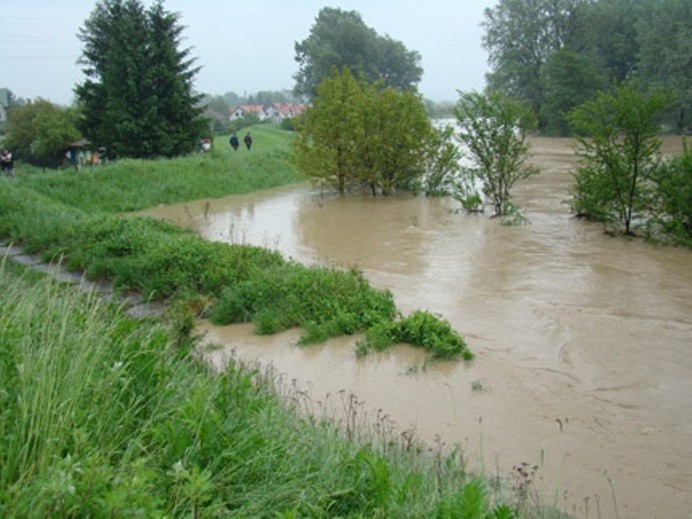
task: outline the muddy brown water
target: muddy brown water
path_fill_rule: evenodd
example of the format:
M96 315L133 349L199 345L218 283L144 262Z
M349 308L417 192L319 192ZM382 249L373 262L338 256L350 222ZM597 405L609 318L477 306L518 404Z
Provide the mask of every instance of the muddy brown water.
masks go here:
M143 212L193 228L210 240L248 243L273 248L302 262L359 267L375 287L391 289L402 312L425 309L443 316L464 335L477 357L473 362L426 363L422 351L405 346L357 359L352 338L339 338L318 346L296 347L296 330L265 338L254 335L250 325L216 327L203 323L208 340L224 346L212 354L218 363L232 351L243 360L269 365L307 391L313 401L340 407L335 395L351 392L371 410L386 414L401 431L413 429L420 440L462 444L471 465L509 478L521 462L540 465L534 486L544 500L580 517L688 518L692 512L692 251L654 246L640 241L606 236L601 226L572 219L566 205L574 160L571 141L564 139L534 139L533 149L541 174L516 187L516 195L531 225L507 228L483 215L458 213L456 204L448 199L430 200L403 194L386 199L356 196L341 198L300 186L158 208ZM683 147L679 139L665 139L664 151L677 152Z

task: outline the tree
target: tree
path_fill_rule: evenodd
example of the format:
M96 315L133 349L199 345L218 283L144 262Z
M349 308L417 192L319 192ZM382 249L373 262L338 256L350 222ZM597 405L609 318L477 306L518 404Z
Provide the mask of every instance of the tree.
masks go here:
M667 103L667 97L662 94L643 95L631 84L625 84L611 92L600 92L596 100L584 103L569 113L568 118L582 136L578 137L578 153L583 161L576 171L572 208L579 214L604 222L615 221L623 225L625 234L631 234L633 220L651 208L653 194L651 180L657 167L660 142L656 136L659 129L658 119Z
M487 77L489 89L527 102L536 115L541 114L545 95L544 88L541 80L542 70L551 55L562 48L571 47L577 38L577 21L579 11L588 0L500 0L497 6L485 10L483 46L488 52L488 60L492 70Z
M481 94L474 92L461 93L455 111L458 127L458 139L468 149L473 166L462 169L463 176L472 183L476 179L481 182L484 195L493 202L494 216L508 216L512 210L511 197L511 189L517 181L525 179L537 173L537 169L524 165L530 148L526 140L528 132L535 127L535 118L530 110L523 104L498 93Z
M296 83L294 91L298 95L312 99L316 94L316 86L331 74L332 66L339 70L347 66L355 76L363 75L368 82L372 83L382 79L386 85L401 90L413 89L421 79L422 71L420 64L421 57L418 52L407 50L403 44L387 36L381 37L371 28L367 27L358 12L325 7L321 9L311 29L310 34L305 40L295 43L295 59L299 66L299 70L294 77Z
M411 189L416 186L425 169L425 152L431 129L422 98L412 92L400 92L381 83L369 84L364 78L356 79L347 67L340 72L336 70L317 87L317 93L312 105L302 115L298 124L298 136L294 142L293 157L296 167L314 182L332 186L342 195L351 187L365 183L370 187L374 196L379 192L386 196L397 189Z
M82 107L84 116L81 124L84 134L95 144L106 147L115 155L138 157L173 156L189 152L195 148L207 126L198 103L201 97L193 94L192 85L194 76L198 71L188 49L179 49L183 29L179 24L179 15L165 11L162 2L157 2L147 11L139 0L100 0L80 30L79 37L84 43L81 61L86 80L75 88L78 102Z
M577 53L568 49L561 49L550 56L542 70L541 81L544 89L545 99L541 108L541 118L543 122L544 132L551 135L568 135L570 131L569 123L565 117L570 110L585 102L595 98L596 92L606 87L606 80L596 62L590 55Z
M639 77L642 83L652 89L663 88L673 91L674 96L669 107L670 111L668 118L671 127L680 133L689 132L692 128L692 83L691 79L692 63L692 6L688 0L665 0L658 2L648 2L636 26L639 46Z
M647 0L599 0L587 4L581 14L579 22L581 26L579 50L580 54L587 54L600 64L601 72L611 84L620 84L625 81L632 79L637 73L639 48L636 26L637 21L642 15L642 6L651 2Z
M40 99L15 107L10 111L7 123L7 133L5 145L13 151L14 156L35 165L55 167L62 163L67 144L81 138L76 126L78 119L78 112L74 109L63 109L46 100Z
M454 127L450 125L446 125L440 128L433 128L426 155L426 164L422 187L426 196L440 196L451 195L455 193L455 187L461 167L460 162L463 154L453 141Z
M425 153L432 133L432 129L423 100L418 94L411 91L400 92L391 87L384 87L380 82L367 89L362 108L363 140L358 152L360 178L370 186L373 196L379 191L386 196L399 189L408 190L416 189L425 169Z
M655 171L656 194L657 200L655 222L662 226L662 228L680 242L692 247L692 149L685 144L684 153L669 160Z
M317 94L311 106L303 113L298 128L298 138L294 141L293 158L297 169L316 183L329 185L342 194L356 182L359 161L358 152L363 140L363 125L359 108L362 104L362 97L366 94L367 84L363 81L357 81L346 66L340 74L334 70L332 75L321 82L317 88Z

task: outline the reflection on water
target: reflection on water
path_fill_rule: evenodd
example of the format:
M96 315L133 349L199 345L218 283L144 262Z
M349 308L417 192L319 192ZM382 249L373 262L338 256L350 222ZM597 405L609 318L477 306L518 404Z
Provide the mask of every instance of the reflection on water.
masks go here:
M517 187L516 195L532 225L506 228L486 216L457 213L454 202L401 195L385 199L355 196L339 198L301 186L153 209L145 212L193 228L208 239L249 243L275 248L301 262L360 267L375 286L391 289L402 312L424 309L441 314L463 333L478 358L472 363L443 363L412 370L423 363L422 353L403 346L387 353L355 359L353 338L340 338L315 347L298 348L294 331L274 337L254 337L249 326L219 327L203 326L210 340L235 348L240 358L261 360L307 388L316 401L339 390L352 391L374 409L384 409L402 430L414 426L420 439L458 442L490 472L508 476L516 463L540 464L542 494L568 512L615 517L614 490L620 517L688 517L692 509L692 254L687 250L652 246L641 241L607 237L599 226L572 219L566 206L573 158L570 140L535 139L535 162L543 173ZM671 139L664 149L675 152L682 144Z

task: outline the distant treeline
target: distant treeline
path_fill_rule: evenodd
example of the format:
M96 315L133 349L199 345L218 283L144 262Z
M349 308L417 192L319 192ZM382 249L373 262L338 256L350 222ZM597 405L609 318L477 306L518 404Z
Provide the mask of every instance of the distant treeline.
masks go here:
M561 135L569 134L571 129L564 116L568 111L586 101L594 99L597 91L608 90L625 81L634 81L638 88L646 92L662 90L670 94L669 108L662 122L666 130L685 134L692 130L692 3L687 0L539 0L528 2L521 0L500 0L496 6L485 10L483 45L488 52L491 71L487 76L488 88L525 100L539 117L539 128L544 134Z

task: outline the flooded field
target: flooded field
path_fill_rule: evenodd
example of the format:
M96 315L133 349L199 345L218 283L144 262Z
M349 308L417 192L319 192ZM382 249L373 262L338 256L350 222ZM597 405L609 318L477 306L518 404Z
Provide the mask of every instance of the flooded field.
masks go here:
M536 486L544 499L579 517L688 518L692 512L692 251L605 236L601 226L573 219L566 205L574 156L569 139L534 139L534 160L542 173L516 187L516 196L531 225L507 228L483 215L458 213L454 201L398 195L387 199L355 196L341 198L297 186L253 194L160 207L144 212L194 229L210 240L249 243L276 249L300 262L359 267L374 286L390 289L404 314L420 308L443 315L463 334L477 357L474 361L426 364L423 352L404 346L357 360L353 338L341 338L308 348L296 347L296 331L269 337L254 336L251 326L214 327L204 324L208 339L225 345L214 353L218 363L233 349L238 357L271 366L307 391L313 401L339 408L338 394L353 393L375 414L380 409L402 430L414 429L419 439L463 444L472 467L482 466L487 473L510 477L514 466L523 462L539 465ZM679 139L666 139L664 151L675 152L683 147Z

